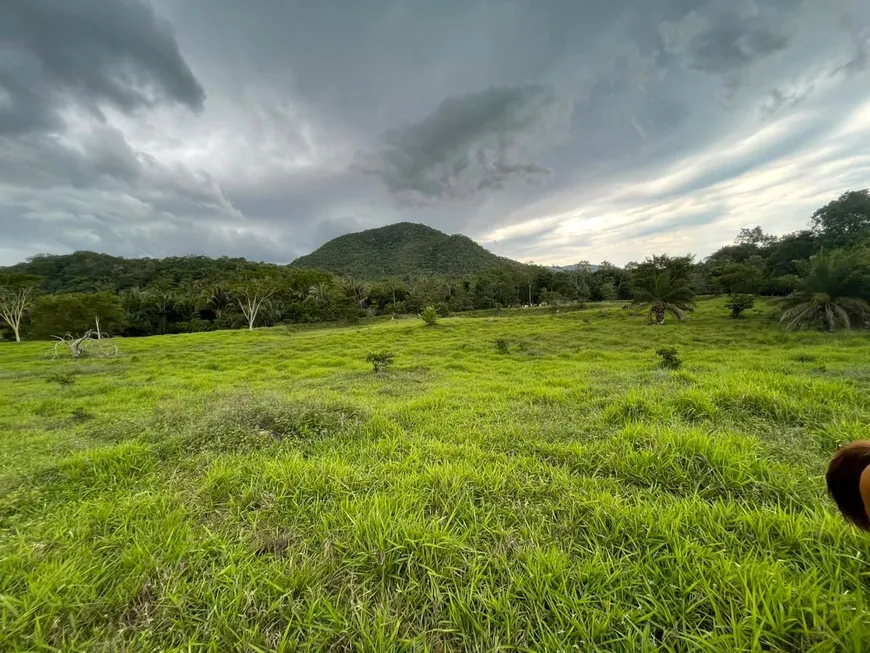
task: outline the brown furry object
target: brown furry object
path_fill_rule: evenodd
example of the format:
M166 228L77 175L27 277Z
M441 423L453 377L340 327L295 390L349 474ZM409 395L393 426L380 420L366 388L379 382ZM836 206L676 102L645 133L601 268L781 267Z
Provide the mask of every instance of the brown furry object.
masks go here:
M867 510L870 505L870 472L863 474L870 464L870 441L858 441L839 449L830 462L826 476L828 490L844 517L862 529L870 532L870 517Z

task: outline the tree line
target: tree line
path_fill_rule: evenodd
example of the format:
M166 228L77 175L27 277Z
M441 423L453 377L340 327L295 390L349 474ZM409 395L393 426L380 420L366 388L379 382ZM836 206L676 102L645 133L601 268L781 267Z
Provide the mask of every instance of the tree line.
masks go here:
M513 306L621 300L650 305L651 320L659 324L667 313L682 317L695 295L727 294L733 315L738 318L757 295L791 297L801 319L811 316L822 323L865 324L865 302L870 299L870 194L865 190L848 192L813 213L808 228L779 237L764 233L761 227L743 228L732 243L697 263L692 256L656 256L621 267L604 262L595 267L583 261L569 271L533 266L499 265L473 275L408 275L372 281L339 276L322 271L249 261L240 258L191 256L160 259L126 259L88 252L61 256L41 255L0 271L0 334L5 339L42 339L94 330L99 336L141 336L337 320L354 321L364 316L418 314L431 305L440 316L456 312Z

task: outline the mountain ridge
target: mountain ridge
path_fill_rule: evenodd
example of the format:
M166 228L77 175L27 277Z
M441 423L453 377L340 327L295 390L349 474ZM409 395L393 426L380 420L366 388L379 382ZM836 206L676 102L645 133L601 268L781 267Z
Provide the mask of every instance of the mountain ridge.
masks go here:
M293 261L292 266L324 270L339 275L370 279L416 275L457 275L477 273L489 268L505 265L523 267L522 263L492 253L470 238L460 234L450 235L420 223L400 222L380 227L342 235L334 238L312 252Z

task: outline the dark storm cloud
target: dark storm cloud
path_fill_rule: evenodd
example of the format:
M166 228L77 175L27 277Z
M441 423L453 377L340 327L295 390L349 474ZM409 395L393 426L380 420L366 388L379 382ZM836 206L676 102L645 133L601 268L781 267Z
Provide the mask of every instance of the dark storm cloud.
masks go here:
M383 150L358 165L362 171L379 177L393 195L405 202L413 203L447 199L466 199L482 191L501 189L511 181L537 178L551 173L550 169L530 158L554 132L565 128L570 108L552 89L541 85L527 85L516 87L491 87L478 92L447 98L427 118L383 135Z
M870 135L867 86L870 3L859 0L608 0L533 2L525 0L373 0L364 3L197 0L0 0L0 263L11 262L37 252L85 248L128 255L225 254L285 262L342 233L400 221L416 221L490 242L499 254L563 263L583 258L624 262L653 251L707 251L735 233L747 216L773 230L797 229L818 204L870 175L870 159L861 146Z
M203 108L205 92L181 56L170 25L158 19L149 4L133 0L11 0L0 6L0 101L0 134L59 129L63 122L61 112L72 103L99 115L104 104L128 112L166 102L177 102L196 110Z
M794 34L788 12L779 9L775 6L760 5L742 0L719 0L702 9L689 12L680 21L673 23L666 22L660 27L666 50L671 53L684 56L690 66L698 70L711 73L728 73L786 48ZM797 0L793 6L801 4Z
M173 214L181 209L190 217L214 217L217 213L233 214L235 210L212 178L203 171L195 172L181 165L166 165L145 153L135 151L119 130L103 124L96 124L86 132L78 135L74 146L52 135L29 134L14 138L0 138L0 179L3 183L38 190L43 190L68 186L74 189L122 193L148 203L155 211Z

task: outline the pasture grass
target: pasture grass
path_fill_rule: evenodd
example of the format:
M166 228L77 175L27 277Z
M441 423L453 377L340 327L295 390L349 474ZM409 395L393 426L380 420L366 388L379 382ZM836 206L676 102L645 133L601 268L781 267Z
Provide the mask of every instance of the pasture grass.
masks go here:
M652 327L615 305L568 312L532 311L440 320L432 329L412 319L330 329L279 328L119 340L118 359L50 360L47 343L2 344L0 353L0 649L83 651L870 651L870 540L843 522L824 493L823 471L838 444L870 436L870 340L866 333L781 332L763 303L743 320L730 320L721 300L702 302L690 323ZM365 355L385 350L396 354L394 365L375 375ZM675 346L682 364L679 370L662 369L655 351Z

